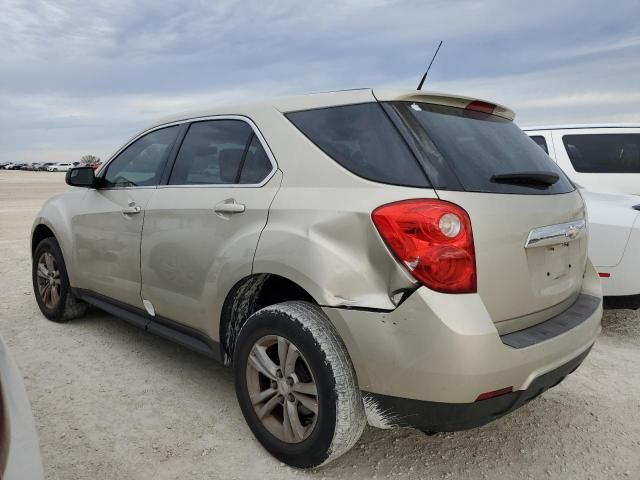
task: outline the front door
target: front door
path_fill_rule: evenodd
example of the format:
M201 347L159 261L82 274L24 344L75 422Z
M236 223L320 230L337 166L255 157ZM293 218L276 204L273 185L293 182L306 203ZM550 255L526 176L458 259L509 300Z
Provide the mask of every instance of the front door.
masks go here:
M251 274L253 258L260 234L266 224L269 207L280 185L281 175L255 130L245 120L228 118L191 123L177 156L167 185L160 186L147 207L142 238L142 298L151 302L158 317L173 320L205 332L217 339L215 315L221 307L219 297L243 277Z
M110 162L98 181L99 188L88 190L82 199L81 213L72 218L72 227L74 244L73 253L79 287L92 291L133 306L141 307L140 241L145 211L160 180L179 127L174 126L156 130L141 137L129 145Z

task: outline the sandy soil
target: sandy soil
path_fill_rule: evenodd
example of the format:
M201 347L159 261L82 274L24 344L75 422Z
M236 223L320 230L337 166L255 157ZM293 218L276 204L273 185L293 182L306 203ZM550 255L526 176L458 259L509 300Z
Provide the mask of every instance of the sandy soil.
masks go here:
M623 310L606 312L602 336L581 368L555 389L511 415L478 430L428 437L411 430L380 431L369 427L354 449L333 464L313 472L301 472L275 462L254 440L237 406L230 372L205 358L144 332L99 311L92 311L84 318L62 326L46 321L40 313L31 293L29 243L30 225L40 205L49 195L65 190L62 173L0 171L0 332L9 345L25 377L39 431L45 468L50 479L102 479L267 478L482 478L497 479L530 478L596 479L611 478L640 478L640 314Z

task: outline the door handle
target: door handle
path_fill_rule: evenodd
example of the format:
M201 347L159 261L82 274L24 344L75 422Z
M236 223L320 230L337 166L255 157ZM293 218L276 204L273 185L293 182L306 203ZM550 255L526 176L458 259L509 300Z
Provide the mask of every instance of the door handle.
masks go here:
M234 199L228 199L223 202L219 203L213 208L216 213L240 213L244 212L246 208L244 204L236 203Z
M129 206L122 209L123 214L126 214L128 215L133 214L137 214L141 212L141 208L138 206Z
M122 211L125 215L137 214L141 212L141 208L138 206L136 206L136 202L132 199L130 197L127 202L127 207L124 207Z

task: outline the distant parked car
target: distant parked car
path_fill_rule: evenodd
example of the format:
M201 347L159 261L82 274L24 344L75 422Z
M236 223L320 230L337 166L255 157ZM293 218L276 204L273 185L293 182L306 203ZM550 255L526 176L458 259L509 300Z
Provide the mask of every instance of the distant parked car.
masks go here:
M545 126L524 128L524 131L554 159L570 178L590 191L623 194L640 195L640 126L620 125L570 125L568 126Z
M37 433L29 401L24 386L22 378L2 339L0 337L0 478L7 480L27 479L42 480L44 476Z
M640 196L595 192L582 187L581 192L587 206L589 225L588 232L589 236L588 255L600 275L606 307L640 309L640 277L637 273L640 262ZM543 136L537 131L528 133L539 146L549 153L550 132ZM602 176L607 174L596 174Z
M6 166L5 167L6 170L17 170L21 169L21 166L23 165L16 163L11 163Z
M48 171L49 167L55 164L55 162L45 162L39 166L39 170L42 171Z
M14 165L14 163L10 162L6 162L8 163L2 163L4 164L0 165L0 169L3 169L8 170L12 168L10 167Z
M65 172L73 168L73 164L71 163L58 163L56 164L51 165L48 167L48 171L55 172Z

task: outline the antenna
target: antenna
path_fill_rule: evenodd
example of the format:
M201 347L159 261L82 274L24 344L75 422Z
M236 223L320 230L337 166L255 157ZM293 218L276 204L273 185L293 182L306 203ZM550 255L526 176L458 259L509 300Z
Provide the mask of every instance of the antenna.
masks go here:
M424 83L431 67L443 43L443 41L441 40L429 64L427 69L422 78L417 88L418 91L421 90Z

